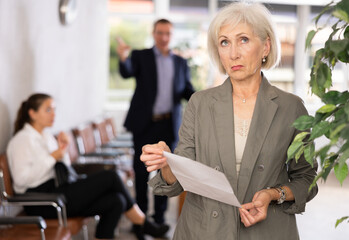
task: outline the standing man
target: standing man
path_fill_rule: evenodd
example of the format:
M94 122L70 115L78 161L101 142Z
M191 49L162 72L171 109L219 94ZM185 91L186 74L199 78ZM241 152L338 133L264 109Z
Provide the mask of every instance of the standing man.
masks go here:
M140 159L142 148L145 144L152 143L156 143L161 140L165 141L173 150L178 140L178 132L181 121L181 101L183 98L188 100L194 91L190 81L190 75L189 68L185 59L177 55L173 54L169 47L173 27L171 22L165 19L160 19L154 23L153 32L153 37L155 45L152 49L136 50L132 51L131 57L127 57L130 49L119 37L117 50L120 59L119 63L120 73L123 78L136 77L136 87L124 125L127 129L133 133L134 148L135 152L133 165L135 173L136 200L142 211L147 214L148 206L148 187L147 183L149 174ZM164 215L167 208L167 197L163 196L154 196L154 208L155 212L153 216L155 222L161 224L165 223Z

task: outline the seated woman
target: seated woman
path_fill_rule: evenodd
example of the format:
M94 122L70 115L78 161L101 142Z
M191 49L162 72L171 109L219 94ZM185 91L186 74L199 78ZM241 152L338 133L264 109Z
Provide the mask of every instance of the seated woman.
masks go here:
M54 167L56 163L62 161L67 164L70 164L69 158L66 153L68 142L68 138L65 133L61 132L58 136L58 142L52 134L44 130L53 125L55 118L55 106L54 101L51 96L44 94L34 94L23 102L18 112L15 124L15 135L10 141L7 150L11 174L13 178L14 189L17 193L32 192L62 193L66 198L66 208L68 217L75 216L91 216L100 215L100 220L97 225L95 236L98 239L114 239L114 231L123 212L135 226L134 230L138 239L144 239L144 234L148 234L154 237L159 237L164 235L168 231L169 227L165 225L160 226L147 220L144 214L135 203L116 172L112 171L104 171L59 187L55 187L55 172ZM26 207L25 210L29 215L39 215L48 218L56 217L56 211L51 207Z

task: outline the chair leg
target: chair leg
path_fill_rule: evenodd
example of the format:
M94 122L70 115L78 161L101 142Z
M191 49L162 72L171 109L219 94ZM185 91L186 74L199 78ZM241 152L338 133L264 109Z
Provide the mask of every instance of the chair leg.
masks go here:
M41 235L41 239L44 240L45 240L45 236L44 229L40 229Z
M63 221L64 215L62 218L62 213L63 215L61 207L57 206L56 209L57 212L59 225L66 227L67 226L65 221L64 223Z
M63 206L62 207L62 213L64 226L67 227L68 226L67 221L67 216L66 209L65 205Z
M84 240L88 240L88 233L89 235L88 231L88 227L85 223L82 228L83 234L83 238Z

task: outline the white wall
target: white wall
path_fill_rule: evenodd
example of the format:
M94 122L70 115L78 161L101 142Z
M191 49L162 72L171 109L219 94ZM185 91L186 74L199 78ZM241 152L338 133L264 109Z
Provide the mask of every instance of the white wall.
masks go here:
M13 131L13 125L17 110L21 102L34 92L46 92L55 98L57 105L56 121L52 131L68 129L80 123L93 118L102 113L108 75L109 36L107 18L107 0L77 0L78 14L72 25L64 26L60 23L58 10L59 0L0 0L0 152L4 151Z

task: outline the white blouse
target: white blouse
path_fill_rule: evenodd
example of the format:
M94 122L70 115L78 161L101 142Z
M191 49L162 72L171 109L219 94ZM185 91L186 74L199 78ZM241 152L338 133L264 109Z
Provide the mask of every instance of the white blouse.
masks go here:
M7 148L7 155L11 174L13 181L13 186L16 193L24 193L29 188L37 187L55 176L54 167L56 160L49 154L58 149L58 143L52 134L47 131L43 131L41 134L29 124L27 122L22 129L18 132L15 135L10 141ZM66 153L63 160L66 164L70 164L69 156Z

